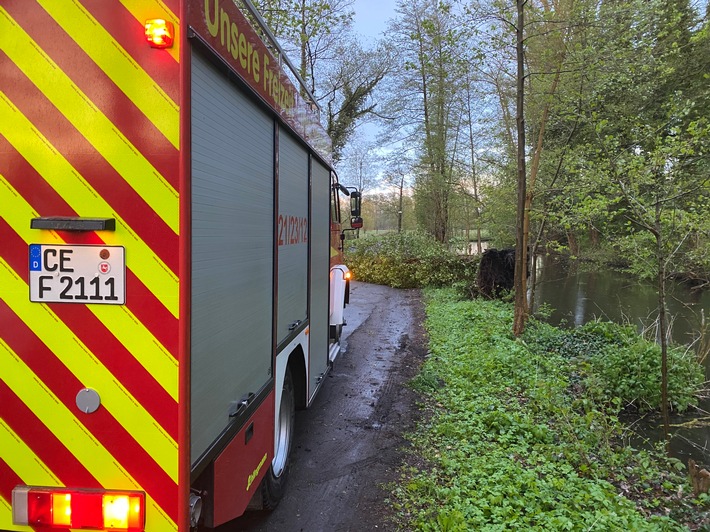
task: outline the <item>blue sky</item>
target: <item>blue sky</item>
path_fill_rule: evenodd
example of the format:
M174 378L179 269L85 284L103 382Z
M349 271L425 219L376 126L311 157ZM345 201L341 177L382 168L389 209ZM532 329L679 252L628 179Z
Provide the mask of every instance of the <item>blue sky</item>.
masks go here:
M380 37L381 33L385 30L387 21L395 15L395 11L396 0L355 0L353 7L355 14L354 26L355 32L365 37L374 39Z

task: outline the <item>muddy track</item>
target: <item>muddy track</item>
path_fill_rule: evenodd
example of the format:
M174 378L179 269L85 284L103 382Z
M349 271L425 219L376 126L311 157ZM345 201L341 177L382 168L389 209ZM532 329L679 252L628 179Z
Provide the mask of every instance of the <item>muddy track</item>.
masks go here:
M419 292L414 290L398 290L376 285L354 283L347 315L344 348L311 408L297 413L296 428L287 495L272 513L254 512L220 527L218 532L255 531L339 531L390 530L396 527L389 519L391 515L386 484L396 481L396 469L400 464L406 443L402 434L413 428L419 414L415 394L405 385L416 373L426 351L422 306Z

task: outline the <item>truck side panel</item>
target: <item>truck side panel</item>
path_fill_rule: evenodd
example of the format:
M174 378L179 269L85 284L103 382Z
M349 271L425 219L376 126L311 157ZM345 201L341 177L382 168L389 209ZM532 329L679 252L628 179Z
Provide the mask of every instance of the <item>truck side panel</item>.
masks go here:
M274 193L273 172L273 120L245 97L220 71L201 55L193 52L191 59L192 65L192 357L192 430L191 459L193 463L230 424L238 401L249 394L257 395L271 378L272 360Z
M143 34L144 10L179 25L178 15L160 2L144 2L139 8L116 0L67 2L3 0L0 10L0 281L0 530L26 530L11 523L10 494L18 484L137 490L147 493L147 530L176 530L181 496L178 489L180 394L179 302L180 298L180 124L179 45L170 52L150 48ZM64 292L62 302L30 302L30 250L47 250L47 262L57 253L79 254L79 246L109 254L121 247L125 253L125 305L87 303L79 293ZM115 221L115 229L68 231L46 219L52 217L97 218ZM68 262L45 265L65 270L66 283L83 282ZM82 392L99 399L95 412L83 407ZM49 224L49 228L31 228L32 219Z

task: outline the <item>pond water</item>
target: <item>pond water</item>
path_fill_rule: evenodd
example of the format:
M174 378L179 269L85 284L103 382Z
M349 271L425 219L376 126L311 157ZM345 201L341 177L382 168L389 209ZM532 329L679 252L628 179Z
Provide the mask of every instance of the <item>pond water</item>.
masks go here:
M609 270L590 270L588 266L548 259L538 261L538 283L535 298L535 310L545 303L554 309L549 319L551 323L578 326L597 318L615 322L633 324L641 331L652 326L656 320L658 304L656 286L630 276ZM698 337L701 312L710 320L710 291L693 290L687 285L676 282L667 282L668 299L667 306L672 324L672 338L675 343L689 344ZM672 453L686 464L689 457L699 463L710 464L710 426L701 426L697 428L675 429L671 444ZM662 438L661 420L658 415L635 424L633 442L637 445L646 441L655 441ZM702 400L698 410L694 415L699 419L710 417L710 400ZM710 380L710 360L705 360L706 380ZM671 419L672 424L687 422L689 417Z

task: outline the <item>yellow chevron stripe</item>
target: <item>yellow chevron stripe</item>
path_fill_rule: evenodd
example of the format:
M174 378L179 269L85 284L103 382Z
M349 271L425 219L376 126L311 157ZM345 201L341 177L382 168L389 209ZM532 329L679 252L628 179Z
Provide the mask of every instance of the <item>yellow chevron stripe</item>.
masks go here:
M6 301L13 311L84 385L97 390L101 398L102 404L176 483L178 476L177 443L172 439L101 362L45 304L31 303L28 297L17 298ZM0 284L9 289L9 293L28 293L28 285L10 273L11 269L4 259L0 259ZM38 312L37 304L41 306L45 312ZM16 386L22 387L22 380L17 380ZM19 377L10 371L11 378ZM16 387L9 383L10 387L17 391ZM33 376L24 376L31 380Z
M0 497L0 527L5 527L1 529L6 530L14 532L35 532L31 527L16 525L12 524L12 515L10 505L10 503L4 500L4 498Z
M39 379L10 348L4 341L0 338L0 366L11 369L3 373L0 377L37 416L42 422L72 453L106 489L132 489L145 491L84 426ZM5 455L6 447L0 445L3 452L3 458L18 475L26 481L36 485L51 479L47 485L53 486L60 485L58 479L34 455L15 435L16 441L13 447L18 453L17 457L13 451ZM152 498L146 495L147 505L158 510L157 515L162 516L161 524L156 523L156 530L177 530L176 524L165 515ZM4 443L2 434L8 434L9 429L5 431L0 430L0 444ZM43 466L44 472L36 472L37 464ZM110 485L104 484L108 478Z
M179 280L162 261L131 229L113 210L109 204L100 196L49 142L6 97L4 93L0 92L0 132L65 200L79 216L110 216L116 219L117 226L115 232L103 232L102 237L107 245L125 245L127 249L126 259L127 265L156 296L176 318L179 314Z
M179 148L179 105L171 99L163 90L98 22L77 0L58 2L54 0L39 0L40 4L69 35L156 126L169 140L175 148Z
M177 63L179 60L180 34L178 17L160 0L120 0L121 4L126 8L142 26L146 20L157 18L162 18L171 22L174 24L176 33L173 47L165 50L165 52L169 53Z
M39 47L20 26L4 23L0 16L0 34L7 32L6 38L14 44L5 50L9 57L38 88L77 129L122 177L150 206L175 233L179 234L179 214L178 193L165 179L138 151L119 130ZM131 71L120 74L130 81L130 86L139 88L141 94L148 93L137 78L135 66L131 66ZM176 118L171 130L165 129L165 125L155 122L163 132L173 131L175 137L179 136L178 111L168 113ZM58 12L65 13L62 7L69 6L69 2L50 2ZM100 49L113 49L109 41L101 40ZM158 106L157 101L151 104Z
M167 351L161 343L145 328L137 317L125 306L118 307L123 312L117 313L108 305L88 305L91 311L111 332L170 395L177 403L179 386L178 381L179 376L177 359Z
M29 478L35 485L52 487L61 485L60 481L42 461L25 445L17 434L0 418L0 448L3 452L3 459L13 471L14 471L26 482ZM0 338L0 347L8 348ZM0 358L3 354L1 349L0 351ZM14 364L7 367L14 367Z
M88 309L97 317L171 396L174 400L178 401L178 362L126 306L87 305ZM0 215L28 245L33 243L60 244L66 243L54 231L40 232L29 228L28 220L38 215L30 205L18 194L1 173L0 175L0 205L12 205L12 209L5 209ZM26 298L28 293L24 292L21 297ZM47 238L38 238L46 234Z
M26 235L31 235L31 230L26 222L39 215L24 199L5 178L1 173L0 175L0 205L8 206L11 205L14 207L0 210L0 218L4 219L11 225L11 218L17 221L21 220L18 227L18 233ZM33 232L36 241L40 235L43 237L41 243L48 244L62 244L64 242L54 230L47 230L40 232ZM0 100L2 97L2 93L0 93Z

